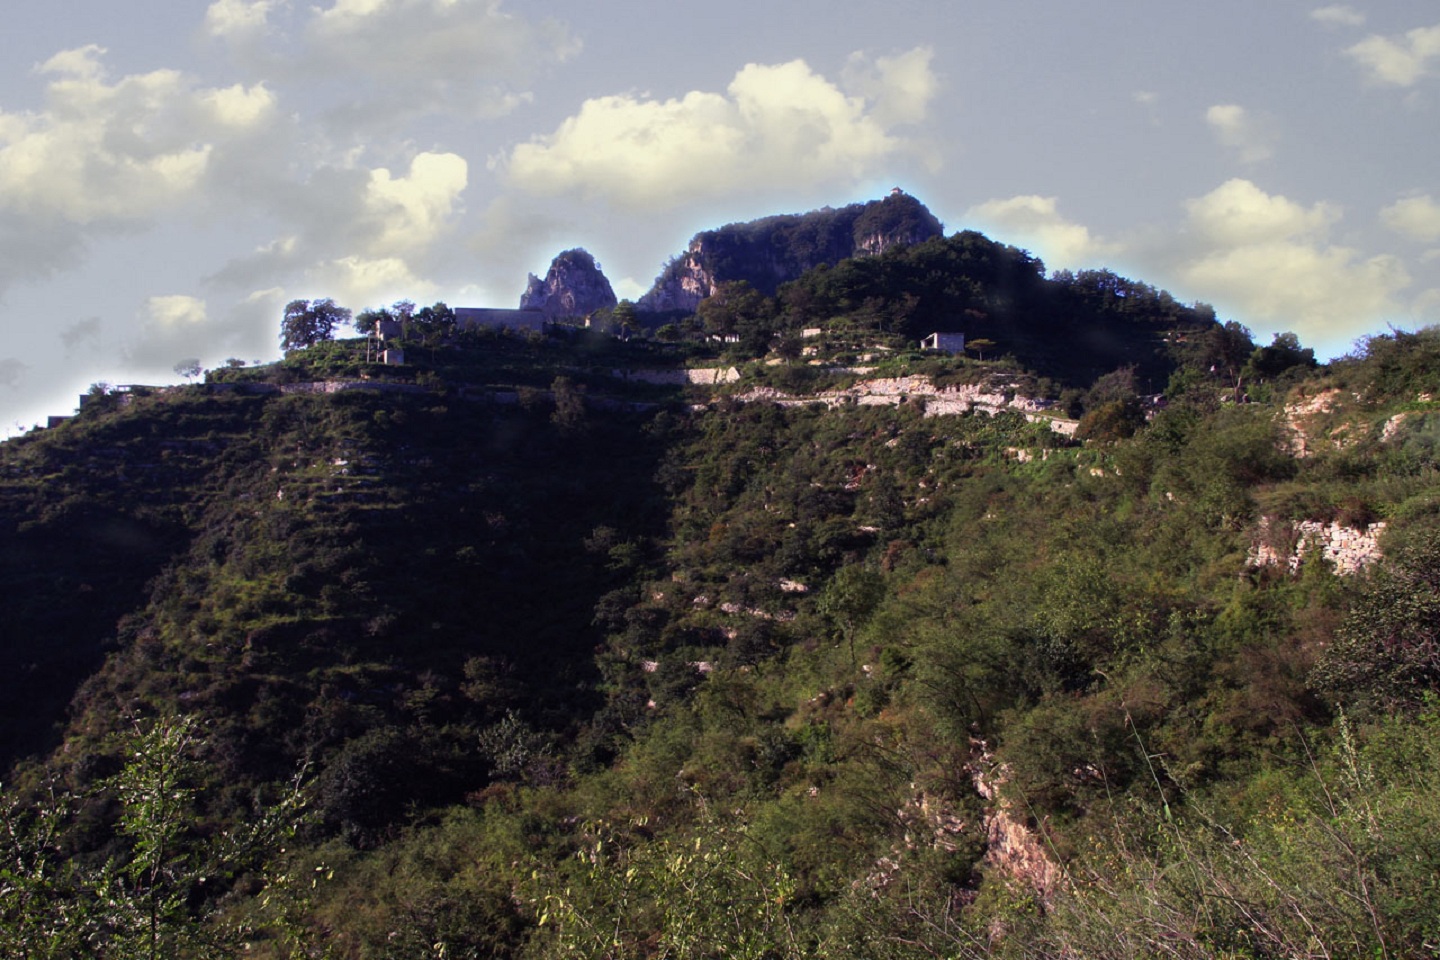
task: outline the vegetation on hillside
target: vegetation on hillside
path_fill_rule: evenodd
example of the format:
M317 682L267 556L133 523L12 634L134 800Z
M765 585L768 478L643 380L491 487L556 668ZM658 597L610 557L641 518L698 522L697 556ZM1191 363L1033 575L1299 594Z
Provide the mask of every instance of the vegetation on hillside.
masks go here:
M1325 368L1289 334L1258 347L1243 328L1108 272L1047 278L1024 253L962 234L813 271L770 294L740 285L662 338L462 333L439 322L410 331L404 367L377 364L365 340L319 340L272 366L211 371L206 384L92 397L77 419L0 446L0 574L13 601L2 644L7 776L0 808L0 944L17 955L339 957L1427 957L1440 941L1440 663L1435 656L1440 556L1440 332L1386 333ZM804 403L822 387L878 374L1024 386L1081 418L1075 439L1012 410L927 417L924 406ZM1343 574L1297 526L1302 521L1380 537L1381 559ZM995 341L1002 360L922 354L912 341L935 328ZM634 375L700 363L740 366L738 384L704 390ZM785 389L789 404L740 400L761 384Z

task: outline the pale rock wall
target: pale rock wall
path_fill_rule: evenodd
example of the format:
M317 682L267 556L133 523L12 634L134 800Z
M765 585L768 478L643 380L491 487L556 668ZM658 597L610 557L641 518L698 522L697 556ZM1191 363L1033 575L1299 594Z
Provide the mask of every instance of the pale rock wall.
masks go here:
M1254 541L1247 555L1247 562L1251 567L1284 566L1292 572L1298 571L1306 555L1319 548L1322 558L1333 566L1337 574L1346 575L1357 573L1381 559L1383 555L1379 543L1387 524L1383 522L1374 523L1364 530L1338 523L1307 520L1296 523L1262 516Z
M903 403L923 401L925 416L960 415L976 411L994 414L1006 411L1019 412L1032 422L1046 424L1053 432L1067 436L1073 435L1079 423L1051 414L1048 403L1006 392L1003 384L968 384L938 388L925 376L864 380L842 390L827 391L798 398L771 387L757 387L734 397L741 402L768 402L783 406L802 406L820 402L831 408L852 403L861 406L897 406Z

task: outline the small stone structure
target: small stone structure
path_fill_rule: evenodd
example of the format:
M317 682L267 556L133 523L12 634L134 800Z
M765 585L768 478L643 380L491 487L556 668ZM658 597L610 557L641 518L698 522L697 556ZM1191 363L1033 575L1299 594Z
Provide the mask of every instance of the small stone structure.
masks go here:
M934 332L922 339L921 344L922 348L942 352L953 355L962 354L965 348L965 335L961 333Z

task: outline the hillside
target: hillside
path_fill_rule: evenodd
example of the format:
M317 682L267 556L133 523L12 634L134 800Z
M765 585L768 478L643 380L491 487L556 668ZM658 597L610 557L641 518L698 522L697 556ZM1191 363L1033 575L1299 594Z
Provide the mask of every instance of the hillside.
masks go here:
M1258 347L1241 327L1108 272L1050 278L1024 253L964 232L814 268L773 289L726 286L694 317L625 341L575 329L543 336L435 330L404 344L405 366L375 364L363 339L318 343L273 365L211 371L205 384L92 396L74 420L0 445L0 580L13 600L0 645L5 715L0 954L23 955L342 957L1422 956L1440 933L1440 743L1435 736L1440 574L1440 333L1390 333L1326 368L1290 336ZM934 328L997 344L988 359L923 352L913 340Z

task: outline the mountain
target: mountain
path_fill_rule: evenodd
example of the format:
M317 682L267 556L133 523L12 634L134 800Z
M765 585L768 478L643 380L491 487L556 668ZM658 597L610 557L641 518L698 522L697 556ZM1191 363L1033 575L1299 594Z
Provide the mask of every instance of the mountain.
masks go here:
M831 265L856 256L876 256L899 246L918 243L944 234L941 224L920 201L896 189L885 199L796 215L776 216L745 223L736 223L695 235L685 253L672 260L636 306L649 312L694 312L700 301L714 293L720 283L744 281L769 296L781 285L822 264Z
M555 257L544 279L530 273L526 289L520 300L520 310L538 310L547 317L560 318L584 317L595 311L613 308L618 302L610 284L592 255L579 247L563 252Z
M6 779L0 793L0 956L660 956L1424 956L1440 921L1432 886L1440 863L1440 660L1440 330L1384 333L1324 368L1291 335L1257 346L1244 328L1107 271L1050 277L1026 254L965 231L815 267L772 293L734 281L692 320L621 339L561 325L547 335L434 328L402 344L408 364L377 364L365 339L319 342L270 365L210 370L203 385L94 391L73 420L0 444L0 703ZM977 357L922 351L910 336L946 321L1004 346Z

